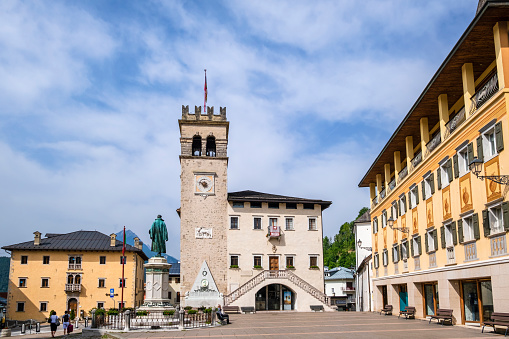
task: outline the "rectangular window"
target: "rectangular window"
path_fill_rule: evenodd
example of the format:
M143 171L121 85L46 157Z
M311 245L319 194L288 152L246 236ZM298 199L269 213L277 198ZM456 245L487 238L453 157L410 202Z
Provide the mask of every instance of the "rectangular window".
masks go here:
M97 308L99 309L103 309L104 307L104 302L97 302Z
M483 150L484 160L486 161L492 158L498 154L496 144L495 131L494 127L483 133L482 138Z
M239 266L239 256L237 255L231 255L230 258L230 268L238 268Z
M100 256L100 263L101 265L105 265L106 263L106 256Z
M445 163L440 166L440 179L441 187L442 189L448 186L450 181L449 178L449 169L450 161L446 161Z
M373 232L375 235L378 231L378 218L374 218L373 221Z
M393 220L396 220L398 217L398 209L397 204L395 201L393 204L392 202L391 209L391 218L392 216Z
M416 185L410 192L410 208L412 209L416 207L418 202L418 188Z
M469 216L462 219L463 235L463 241L467 242L475 239L474 233L473 216Z
M28 262L28 256L21 256L21 264L27 264Z
M384 249L383 254L383 266L387 266L388 264L388 253L387 249Z
M309 203L305 203L304 205L303 203L303 208L305 209L309 209L314 210L314 204Z
M25 310L25 302L17 302L17 312L24 312Z
M17 285L21 288L26 288L27 286L27 278L19 278L19 285Z
M378 253L375 253L373 263L376 270L379 266L379 262Z
M432 252L436 250L435 248L434 235L433 237L434 231L435 230L431 230L426 233L426 234L428 241L428 252Z
M268 208L271 209L279 209L279 203L275 202L269 202L268 204Z
M122 285L125 287L126 280L125 277L122 281L122 278L119 278L119 286L121 289Z
M262 229L262 218L260 217L254 217L253 222L254 222L253 227L253 229Z
M499 206L492 207L488 209L488 214L490 229L490 234L495 234L499 233L504 232L504 228L503 224L502 213L501 205L497 205Z
M419 252L419 248L418 237L414 237L412 240L413 248L412 255L415 257L420 255Z
M309 228L307 229L312 230L317 230L317 227L316 218L309 218Z
M260 202L250 202L250 207L253 208L262 208L262 203Z
M179 284L180 282L180 277L176 277L175 279L175 283Z
M42 312L46 312L47 310L47 302L40 302L40 311Z
M450 247L453 246L453 235L452 224L449 224L445 226L445 237L446 247Z
M41 287L45 288L49 287L49 278L41 278Z
M126 256L120 256L120 264L126 264L127 260L126 262Z
M425 192L424 199L425 200L426 200L431 197L432 193L432 184L433 184L431 180L431 176L428 176L425 180L424 178L425 185L424 183L425 187L424 194Z
M101 288L105 288L105 278L99 278L98 281L98 287Z
M119 302L118 305L118 309L120 310L124 308L125 308L125 302L123 303Z
M393 262L395 263L399 261L398 249L398 245L394 245L392 249L393 253Z
M286 209L297 209L297 204L295 203L286 203Z
M168 293L168 299L170 299L171 301L172 293L170 290Z
M50 262L50 256L43 256L43 264L48 265Z
M469 154L468 147L466 146L458 152L458 164L459 176L463 176L469 172ZM473 158L473 154L471 157Z
M173 278L171 277L169 277L169 283L172 283Z
M230 217L230 229L239 229L239 217L235 216L231 216L233 217Z
M407 248L408 244L407 240L403 240L401 244L401 259L403 260L407 260L408 258L408 253Z
M294 230L294 219L289 217L288 217L286 218L285 219L285 229L288 230Z
M387 225L387 214L385 210L382 213L382 229L386 227Z
M317 268L318 266L318 260L317 256L310 256L310 268Z
M244 202L233 202L233 208L244 208Z
M262 268L262 257L260 256L255 256L253 257L254 261L253 262L254 268Z
M277 218L269 218L269 227L277 226Z
M406 211L406 208L405 203L406 205L406 200L404 196L399 199L399 213L401 216L405 215Z
M287 256L286 259L286 268L294 268L294 257L292 256Z

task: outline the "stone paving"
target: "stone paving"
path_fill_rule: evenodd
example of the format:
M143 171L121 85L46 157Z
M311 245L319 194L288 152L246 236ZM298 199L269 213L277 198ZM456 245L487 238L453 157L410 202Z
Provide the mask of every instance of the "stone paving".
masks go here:
M395 316L384 316L377 313L344 312L310 313L280 312L276 313L260 312L254 314L230 315L232 324L214 328L207 328L182 331L155 331L143 332L139 331L110 333L110 335L119 339L127 339L148 338L152 339L163 338L309 338L317 339L324 338L389 338L393 339L398 338L447 338L451 339L470 338L503 338L503 335L493 333L491 329L487 329L488 333L481 334L481 327L440 325L435 322L430 324L426 321L410 319L411 320L399 319Z

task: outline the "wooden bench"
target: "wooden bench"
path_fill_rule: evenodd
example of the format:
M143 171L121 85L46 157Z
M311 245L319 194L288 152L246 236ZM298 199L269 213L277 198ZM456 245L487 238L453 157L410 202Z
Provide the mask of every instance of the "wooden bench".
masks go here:
M492 326L495 333L496 331L496 326L504 326L506 327L505 336L507 336L507 333L509 329L509 313L493 312L490 317L491 321L484 321L483 323L482 334L485 326Z
M406 306L404 311L400 311L398 318L402 315L406 316L405 317L405 319L410 319L408 318L412 317L415 319L416 307Z
M233 313L240 313L240 311L239 306L223 306L223 312L228 314Z
M317 312L318 311L324 311L323 305L310 305L310 309L313 311Z
M241 307L241 312L244 313L255 313L255 308L251 306L249 307Z
M429 323L431 323L431 319L436 319L439 324L441 319L442 321L442 326L443 326L445 321L448 320L451 322L451 326L453 323L453 319L452 315L453 311L452 309L438 309L436 315L431 315L430 318Z
M383 312L384 314L385 315L392 315L393 307L392 305L385 305L385 306L380 312L380 316Z

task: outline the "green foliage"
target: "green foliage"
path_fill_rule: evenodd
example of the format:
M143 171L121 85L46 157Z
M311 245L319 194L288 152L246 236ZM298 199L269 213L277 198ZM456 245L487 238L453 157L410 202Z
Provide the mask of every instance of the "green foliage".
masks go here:
M147 316L148 314L149 313L145 310L140 310L142 311L137 311L136 314L138 316Z
M164 312L163 310L163 315L168 316L170 316L174 314L175 312L175 310L165 310Z
M112 308L107 311L107 315L117 315L119 314L119 310L117 309Z
M355 238L353 230L354 221L346 222L341 226L337 235L332 239L326 236L323 240L324 266L331 268L340 266L349 268L351 267L355 267ZM366 212L369 208L365 207L360 210L357 218L356 219Z
M190 309L192 310L188 310L187 313L190 314L195 314L199 311L197 310L196 310Z
M71 320L74 320L76 316L74 309L71 309L70 315L69 315Z
M187 306L183 308L186 310L190 310L193 308L191 306Z
M8 257L0 257L0 292L7 292L9 279L10 258Z
M207 308L203 310L203 313L208 313L206 314L212 313L212 308Z
M106 313L105 309L101 308L100 309L96 309L95 315L97 316L102 315L104 315Z
M254 265L254 269L261 269L264 268L260 265Z
M239 268L239 266L237 265L231 265L230 268Z

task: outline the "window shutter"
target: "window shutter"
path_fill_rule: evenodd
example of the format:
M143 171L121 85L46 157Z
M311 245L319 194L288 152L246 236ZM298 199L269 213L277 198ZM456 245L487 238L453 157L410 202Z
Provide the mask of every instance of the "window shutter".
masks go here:
M399 205L397 201L396 203L395 209L396 217L397 219L399 216Z
M458 240L456 230L456 222L452 222L451 227L451 231L453 239L453 245L457 245ZM458 222L459 224L459 221Z
M441 167L440 165L437 171L437 189L440 190L441 190L442 187L441 182Z
M429 252L429 248L428 237L429 237L427 231L425 234L425 252L427 253Z
M489 236L490 232L490 227L489 223L488 210L483 210L482 213L483 220L483 224L484 236L487 237ZM477 233L478 237L475 238L478 239L480 238L479 233L479 227L477 222ZM475 223L474 225L474 236L475 234Z
M394 219L395 219L394 216L394 208L391 208L391 218ZM392 206L394 206L393 204Z
M438 233L436 228L433 232L434 245L434 249L437 250L438 250Z
M425 180L423 180L421 184L423 185L421 185L422 187L422 192L421 190L422 195L422 199L425 200L425 195L426 197L425 192Z
M453 157L454 173L454 177L457 178L459 177L459 169L458 154L455 154Z
M477 149L477 158L481 160L482 161L484 161L483 153L482 136L480 136L476 139ZM473 146L472 149L472 153L469 146L468 151L468 159L469 165L473 159Z
M411 206L411 192L408 192L407 197L408 195L408 205L409 209L411 209L415 207L416 206Z
M409 242L408 240L405 244L406 247L407 257L410 257L409 252Z
M402 257L403 250L402 249L403 244L401 243L400 242L398 249L398 257L400 260L404 259Z
M495 126L495 133L497 152L501 152L504 148L503 139L502 122L498 122Z
M416 196L416 205L419 204L419 198L418 189L415 190ZM424 198L424 195L423 196Z
M430 178L431 194L432 196L435 192L434 176L434 173L431 173Z
M445 226L441 226L440 228L441 240L441 244L442 248L445 248L446 247L445 230Z
M407 209L407 205L406 196L404 196L402 197L403 201L404 210L406 213Z
M392 258L391 256L393 263L396 263L396 258L394 254L395 250L394 252L394 248L393 246L391 253Z
M503 202L501 208L502 206L503 221L503 225L505 230L508 231L509 229L509 203L507 202Z
M447 170L449 182L452 182L453 178L452 161L452 159L449 159L447 162Z
M411 249L409 257L414 257L414 248L413 239L408 240L410 241L410 247Z
M457 223L457 231L458 239L460 244L464 242L463 228L462 224L462 220L460 218Z
M421 238L421 236L418 236L417 240L418 248L418 252L420 256L422 253Z

